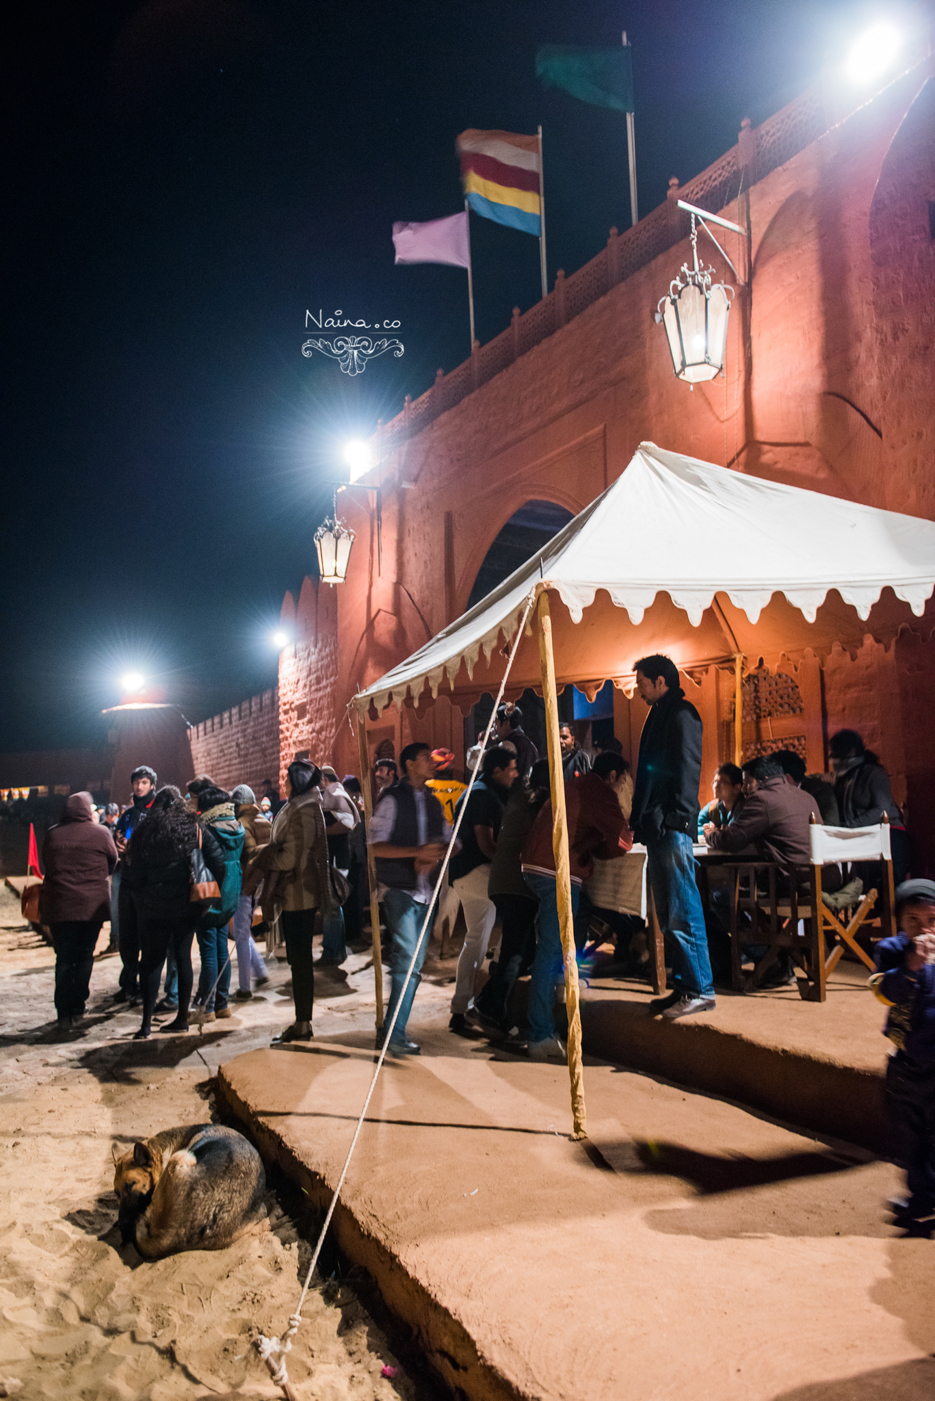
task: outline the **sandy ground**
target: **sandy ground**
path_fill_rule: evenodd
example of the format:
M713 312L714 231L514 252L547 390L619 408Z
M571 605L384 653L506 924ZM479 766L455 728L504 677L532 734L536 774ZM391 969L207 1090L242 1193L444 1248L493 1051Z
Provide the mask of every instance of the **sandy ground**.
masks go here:
M258 1331L281 1333L298 1299L309 1248L271 1190L269 1197L272 1229L221 1252L191 1252L155 1263L143 1262L132 1246L120 1247L110 1148L174 1125L216 1119L211 1080L216 1065L239 1051L263 1045L291 1019L286 964L272 964L272 984L231 1019L189 1036L133 1043L139 1012L108 1010L109 996L116 990L119 959L97 956L86 1023L79 1035L60 1043L54 1033L52 950L22 922L16 899L3 887L0 902L0 1346L0 1383L13 1379L9 1392L25 1398L93 1398L99 1401L165 1401L228 1395L256 1398L280 1396L249 1344ZM289 1365L302 1396L328 1401L346 1398L424 1398L433 1394L422 1378L409 1376L363 1303L369 1281L350 1276L311 1293ZM320 982L315 1029L334 1032L373 1025L372 972L364 955L350 959L351 977ZM433 984L425 993L442 1000L451 995ZM393 1379L382 1376L384 1366L397 1369Z

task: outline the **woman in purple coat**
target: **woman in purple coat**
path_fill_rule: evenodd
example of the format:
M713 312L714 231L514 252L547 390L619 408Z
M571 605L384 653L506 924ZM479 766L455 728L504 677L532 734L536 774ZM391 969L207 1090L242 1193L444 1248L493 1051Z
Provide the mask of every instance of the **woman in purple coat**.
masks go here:
M76 792L67 798L61 822L50 829L43 842L42 859L45 874L40 896L40 918L50 929L56 955L54 999L60 1031L72 1031L83 1015L89 991L94 951L101 927L110 914L109 878L117 863L117 851L109 830L95 821L90 792Z

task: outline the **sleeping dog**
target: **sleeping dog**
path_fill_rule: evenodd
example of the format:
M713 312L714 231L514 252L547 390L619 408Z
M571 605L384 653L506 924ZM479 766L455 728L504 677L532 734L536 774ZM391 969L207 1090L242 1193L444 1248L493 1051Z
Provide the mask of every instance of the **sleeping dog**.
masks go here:
M254 1147L237 1131L218 1125L205 1124L170 1129L137 1143L120 1157L114 1146L115 1177L114 1185L119 1201L118 1223L124 1244L133 1242L141 1255L150 1260L191 1249L223 1249L264 1221L265 1174L262 1162Z

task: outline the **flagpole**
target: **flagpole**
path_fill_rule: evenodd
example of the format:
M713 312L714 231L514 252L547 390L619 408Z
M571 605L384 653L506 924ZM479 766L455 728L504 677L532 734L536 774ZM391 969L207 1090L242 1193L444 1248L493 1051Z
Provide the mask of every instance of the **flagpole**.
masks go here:
M548 292L548 283L546 249L546 234L544 196L544 180L543 161L542 128L541 123L538 127L539 155L539 182L540 204L540 235L539 239L540 251L541 296L544 300Z
M635 114L631 111L626 111L626 117L631 215L631 225L636 225L639 219L638 210L636 175L635 140ZM622 36L623 47L628 49L627 34L624 30Z
M475 322L472 275L472 262L470 242L470 217L468 200L465 199L464 204L467 222L469 260L467 268L469 304L470 334L470 348L473 355L475 336Z

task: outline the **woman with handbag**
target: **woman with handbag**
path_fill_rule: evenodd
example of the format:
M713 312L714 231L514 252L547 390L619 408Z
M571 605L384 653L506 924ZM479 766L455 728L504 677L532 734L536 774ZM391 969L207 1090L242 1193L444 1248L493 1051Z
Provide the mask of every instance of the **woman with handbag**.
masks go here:
M201 970L196 1001L201 1022L232 1016L228 1002L231 973L230 952L228 946L228 928L235 914L241 896L242 880L241 858L245 840L244 827L235 815L235 805L229 793L215 785L197 791L196 804L203 831L213 835L223 855L224 871L219 898L204 911L197 924L196 933L201 960Z
M290 797L275 817L269 846L257 856L253 868L264 873L278 909L292 975L295 1022L274 1039L273 1045L312 1039L312 1018L314 999L314 969L312 951L316 912L320 909L324 918L333 913L340 903L333 890L325 823L319 792L321 770L309 761L295 760L286 770Z
M46 879L38 889L39 909L36 916L50 928L55 954L55 1004L60 1032L71 1031L84 1012L89 991L94 951L100 930L109 913L109 877L117 863L117 850L109 832L93 820L92 799L89 792L77 792L67 797L61 821L50 829L44 840L42 856Z
M216 894L225 876L224 856L212 832L203 828L175 787L166 786L156 794L146 822L139 825L127 846L123 879L128 882L138 915L141 949L141 988L143 999L143 1019L134 1039L149 1039L162 968L169 950L173 951L178 971L178 1010L175 1020L158 1028L169 1033L189 1030L188 1013L193 983L191 951L195 928L205 904L199 897ZM202 887L207 879L211 885L193 891L193 859L197 860Z

